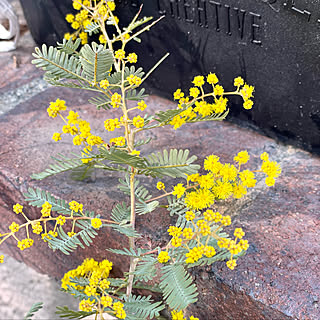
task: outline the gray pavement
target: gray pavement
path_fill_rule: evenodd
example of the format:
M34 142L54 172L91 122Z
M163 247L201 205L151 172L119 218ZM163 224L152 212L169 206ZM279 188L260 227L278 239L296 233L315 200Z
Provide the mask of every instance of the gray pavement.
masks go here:
M33 319L43 320L48 319L48 320L59 319L55 314L57 304L62 306L65 305L77 309L78 303L74 298L60 291L60 283L54 279L39 273L24 264L19 262L0 251L0 253L5 255L5 263L0 265L0 320L21 320L35 302L44 302L44 308L36 313ZM48 85L41 79L36 79L16 89L6 92L0 96L0 115L14 108L16 105L25 101L34 95L44 90ZM19 17L20 24L24 25L25 23L22 10L18 0L9 0ZM18 43L32 43L33 41L29 32L26 32Z

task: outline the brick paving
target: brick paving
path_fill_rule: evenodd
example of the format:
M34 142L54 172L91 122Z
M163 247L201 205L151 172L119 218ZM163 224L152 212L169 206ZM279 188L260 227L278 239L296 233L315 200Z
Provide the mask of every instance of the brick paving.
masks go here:
M222 262L193 272L200 293L198 302L193 309L200 319L235 320L283 320L288 319L319 320L320 272L319 268L320 246L319 241L320 159L307 152L277 143L252 131L224 122L195 124L176 131L168 128L152 133L151 150L158 150L168 147L188 148L201 159L212 153L219 155L223 161L232 161L234 154L246 148L251 154L259 154L265 151L269 152L272 158L280 163L283 169L282 175L274 187L267 189L260 180L257 188L239 202L229 202L228 206L221 206L220 210L233 216L233 226L243 226L250 242L250 248L246 256L240 259L238 267L233 271L228 270ZM10 209L15 202L22 201L22 194L28 186L41 187L66 200L81 200L87 208L107 217L113 205L121 196L116 187L117 179L105 173L97 172L92 179L85 182L72 181L66 173L40 182L30 180L29 175L47 168L51 156L60 152L67 153L71 151L71 140L56 144L51 139L52 133L60 129L61 124L47 117L45 110L49 102L58 97L64 98L71 107L87 118L98 133L106 135L101 122L101 113L86 103L90 93L46 87L41 79L41 72L30 67L30 49L21 47L22 63L18 69L10 62L12 58L9 53L1 56L0 64L6 67L4 76L6 80L0 88L1 96L12 97L0 118L0 232L4 231L12 220L20 217L13 216ZM3 247L4 251L38 271L56 277L61 277L65 271L75 266L86 256L101 258L106 256L105 247L117 247L122 239L116 234L102 231L94 248L80 250L68 257L57 252L53 253L42 243L38 243L22 256L13 243L9 242ZM159 244L170 220L162 211L160 215L155 213L137 221L139 232ZM160 110L173 103L152 95L147 101L150 110ZM125 269L126 261L114 260L116 275ZM34 217L39 213L30 207L27 215ZM253 157L251 164L259 166L259 158Z

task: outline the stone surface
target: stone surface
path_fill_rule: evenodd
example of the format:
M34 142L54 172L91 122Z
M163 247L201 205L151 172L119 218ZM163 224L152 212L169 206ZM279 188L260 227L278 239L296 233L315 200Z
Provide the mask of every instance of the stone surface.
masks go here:
M139 7L143 3L142 16L165 17L151 31L143 34L141 45L133 44L133 48L147 70L164 55L169 51L170 55L147 81L154 91L171 98L173 92L179 87L188 93L193 77L200 74L205 76L211 72L216 72L226 91L234 91L233 79L240 75L250 84L255 86L255 108L249 111L242 109L242 99L230 97L230 102L233 107L230 113L237 121L241 120L252 125L266 134L282 141L320 153L320 112L319 103L320 99L319 82L320 68L318 54L320 47L319 40L319 0L306 1L280 0L221 0L217 1L207 0L159 0L155 1L133 0L121 0L119 9L120 23L126 26L135 15Z
M318 302L320 298L319 275L319 208L320 159L306 152L281 145L256 133L225 122L191 124L176 131L168 127L148 134L152 139L150 146L152 150L177 147L190 149L191 153L199 155L199 164L206 155L214 153L220 156L222 161L230 161L238 151L245 149L253 156L250 162L253 167L260 164L258 155L264 151L269 152L274 160L279 161L283 168L283 173L275 187L267 189L260 180L257 189L239 202L229 202L227 206L220 206L219 210L233 215L233 226L243 226L250 242L250 248L246 256L239 259L239 266L233 271L228 270L223 263L218 263L209 268L193 271L200 292L199 301L193 309L200 319L273 319L306 319L317 320L319 316ZM68 89L50 88L31 98L0 117L0 134L2 143L0 149L0 232L4 232L12 221L20 218L10 211L14 203L23 201L22 193L26 191L28 186L40 187L69 201L73 199L84 203L85 207L107 218L113 204L122 197L116 186L118 179L107 173L97 172L91 180L80 182L71 180L68 174L62 174L39 182L30 180L30 174L45 169L50 161L50 156L73 151L71 139L56 143L51 139L52 133L61 130L62 123L57 119L50 119L45 111L49 102L59 97L65 99L70 107L91 123L93 128L107 140L110 133L104 132L102 119L117 111L97 111L86 102L90 94ZM114 260L116 275L127 267L127 261L117 260L104 250L108 247L118 247L122 239L118 234L102 229L95 246L85 250L79 249L68 257L57 252L53 253L43 243L37 242L35 246L22 254L11 240L2 247L5 251L39 271L60 278L65 271L77 265L85 257L90 256L100 259L107 257ZM169 217L162 211L153 213L137 221L138 230L154 245L163 243L163 236L170 221ZM153 96L147 100L150 111L160 110L172 104L166 100ZM26 213L31 217L39 216L38 210L27 206ZM145 178L146 185L155 185L154 181Z
M35 302L44 302L43 308L36 313L35 314L32 319L35 320L42 320L46 319L50 320L57 319L57 315L55 314L56 306L63 306L65 305L76 310L78 306L78 301L72 296L60 291L60 284L47 275L37 273L36 271L31 268L27 268L25 264L14 260L14 259L6 255L6 263L1 265L0 280L0 319L7 320L21 320L27 313Z

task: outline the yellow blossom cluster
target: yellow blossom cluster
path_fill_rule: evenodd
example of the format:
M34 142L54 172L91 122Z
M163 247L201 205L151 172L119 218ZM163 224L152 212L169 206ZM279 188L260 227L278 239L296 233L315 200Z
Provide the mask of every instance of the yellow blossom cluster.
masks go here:
M267 177L266 177L265 181L266 185L271 186L273 186L275 183L275 178L279 177L279 176L281 173L281 169L280 165L276 162L275 161L271 161L270 162L268 153L264 152L260 157L263 162L261 166L261 171L266 174Z
M71 212L69 217L59 214L52 216L52 210L53 206L47 201L43 202L41 209L41 217L37 219L31 220L24 214L22 204L16 203L13 207L13 212L20 214L25 218L26 222L20 225L16 222L12 222L9 227L10 232L0 234L0 244L10 237L13 237L17 242L17 246L21 251L31 247L35 241L30 238L30 233L29 229L31 229L32 233L41 236L41 238L44 242L48 242L53 237L58 237L57 228L65 225L69 218L72 222L71 231L67 232L69 238L77 234L74 232L76 219L86 219L91 222L91 226L96 229L99 229L102 225L102 220L97 217L86 217L83 212L83 204L77 202L73 200L74 201L69 202L69 208ZM26 231L27 238L19 240L17 233L22 230ZM48 222L52 221L55 222L53 229L49 230ZM75 213L78 217L73 217Z
M188 319L184 317L183 312L182 310L178 311L177 310L173 310L172 312L171 310L171 314L172 320L186 320ZM191 316L190 315L189 320L198 320L200 319L193 316Z
M176 129L188 122L192 122L196 118L204 118L216 114L221 114L227 110L228 99L223 96L229 94L240 95L244 101L243 105L245 109L251 109L253 105L253 101L249 99L253 96L254 87L245 84L243 79L240 77L235 78L234 82L237 87L237 90L233 92L225 92L223 86L218 84L219 80L215 73L211 73L207 75L205 82L205 77L201 75L195 76L192 82L194 86L189 89L189 96L185 96L185 94L179 87L173 94L174 99L178 101L178 109L183 109L180 113L172 118L170 124ZM205 93L203 88L206 83L212 85L212 92ZM210 97L212 101L209 103L204 99Z
M81 40L81 43L84 44L88 43L88 33L84 30L94 21L98 21L102 23L114 24L118 24L118 18L111 13L114 11L116 6L114 0L109 0L105 1L99 0L73 0L73 8L78 11L76 14L67 14L65 19L71 26L71 27L76 30L72 33L66 33L63 37L67 40L71 39L69 38L76 39L78 36ZM106 39L101 33L99 39L101 43L106 43Z
M173 187L171 194L184 203L188 210L185 214L185 218L189 223L184 229L174 226L169 226L168 231L169 235L172 236L170 243L172 247L188 249L187 250L185 263L194 263L204 256L208 258L213 257L216 253L216 249L227 249L230 254L230 259L226 265L232 270L236 265L236 260L232 258L243 251L247 250L249 246L247 240L242 239L244 235L242 228L236 228L234 233L235 239L231 240L226 238L221 238L218 233L225 227L231 225L231 217L227 215L223 216L218 212L211 209L215 201L226 199L230 197L241 198L247 193L247 189L255 186L257 182L255 172L265 173L267 175L266 182L279 176L281 169L279 164L274 161L270 161L267 152L260 155L263 162L260 170L253 171L247 170L242 170L241 166L247 163L250 158L247 150L242 150L234 157L235 165L228 163L224 164L220 162L220 158L215 155L208 156L204 161L204 170L208 173L202 174L195 174L187 176L187 184L179 183ZM163 263L167 262L165 254L161 252L157 259ZM215 248L210 245L211 238L216 239L218 247ZM200 77L195 83L201 83ZM162 188L161 182L158 189ZM191 240L194 245L189 245Z
M61 134L70 134L73 138L73 145L81 145L84 147L82 153L83 157L82 161L87 164L92 159L88 158L89 151L91 151L93 146L99 147L105 144L102 138L91 133L91 128L90 123L82 119L77 112L70 110L67 116L64 118L60 111L64 111L68 108L63 100L58 99L54 102L51 102L49 107L47 111L50 117L55 117L59 115L65 124L62 128L62 133L54 132L52 139L56 141L61 140Z
M87 296L87 298L80 301L79 308L82 311L90 312L91 311L104 312L108 311L121 320L126 318L126 311L123 309L124 305L120 301L114 302L108 291L111 282L108 279L110 272L112 269L112 262L106 259L100 262L97 261L91 258L92 259L85 259L82 264L75 269L68 271L61 280L61 286L64 290L68 290L69 288L73 288L81 292ZM81 285L76 283L73 279L81 279ZM83 283L85 279L87 283L84 287Z

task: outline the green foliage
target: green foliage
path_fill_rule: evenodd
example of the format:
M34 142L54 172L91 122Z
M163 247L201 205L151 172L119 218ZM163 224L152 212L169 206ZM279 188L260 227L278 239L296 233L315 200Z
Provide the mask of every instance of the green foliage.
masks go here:
M156 275L156 269L157 259L153 258L151 258L143 257L144 260L139 261L139 262L134 273L135 277L140 280L146 282L152 280Z
M107 226L111 227L116 231L125 235L129 237L140 237L140 234L134 229L133 229L131 225L123 225L109 224L105 224L102 226Z
M144 74L145 74L142 68L141 67L137 69L136 70L135 66L130 66L130 69L129 67L125 67L123 78L125 79L131 75L138 76L136 77L143 78ZM120 85L122 81L122 73L120 72L114 72L108 77L107 78L111 85Z
M99 23L98 23L94 21L93 21L85 27L85 33L86 31L89 35L90 37L93 34L98 34L100 32L100 28Z
M148 95L144 94L145 90L143 87L140 91L138 91L135 89L127 90L126 93L126 99L129 100L137 101L142 100L148 97Z
M103 45L99 45L94 42L90 45L87 44L82 47L80 53L80 62L83 69L84 74L86 78L94 83L99 82L105 79L109 73L109 71L113 64L114 60L113 55L111 51L107 49L105 49Z
M135 250L132 248L114 249L109 248L109 249L106 250L116 254L125 255L134 258L140 258L142 254L146 252L147 251L140 248L138 248Z
M32 60L32 63L46 71L46 77L50 78L59 79L63 78L68 79L82 79L81 74L82 70L80 62L78 58L74 56L70 56L64 52L57 49L52 46L48 48L44 43L42 46L42 52L39 48L35 48L35 52L37 52L32 54L36 59Z
M42 310L43 304L43 302L37 302L39 303L34 303L31 307L27 314L24 316L23 320L32 320L32 318L36 312L38 312L41 308Z
M81 44L81 40L82 39L78 38L74 41L70 38L69 40L63 39L63 41L62 43L58 43L57 48L59 50L69 55L75 54L78 55L78 53L77 51Z
M164 176L168 176L174 178L185 178L186 174L189 175L197 173L200 167L201 166L197 165L192 163L198 159L194 155L189 158L189 149L183 150L171 149L170 151L164 150L162 152L154 153L150 154L147 159L147 168L140 172L146 175L150 175L153 177L157 177L161 178Z
M176 226L183 228L181 229L185 228L187 223L188 223L184 217L184 215L187 210L187 209L184 202L184 197L177 199L176 197L172 196L167 196L167 198L168 204L167 209L169 212L170 216L174 216L174 215L178 216L176 223Z
M125 202L118 202L113 208L111 212L111 219L116 222L123 223L127 223L130 219L130 207L127 206Z
M98 110L102 109L101 108L106 110L111 108L110 105L111 100L110 99L109 97L103 94L99 94L101 95L98 95L89 99L89 103L95 105Z
M66 234L62 227L57 228L58 236L57 238L50 236L48 242L50 246L53 250L59 250L64 254L68 255L72 252L79 246L82 248L85 248L84 244L89 247L93 240L98 233L95 230L91 225L91 224L85 221L79 221L75 224L82 230L78 232L74 236L70 237ZM81 238L82 242L78 239Z
M33 188L29 187L28 192L24 193L25 200L32 206L39 207L41 207L46 201L50 203L52 206L52 210L62 214L69 215L71 214L71 209L70 211L69 205L65 200L54 198L50 193L45 191L38 188L37 187L35 191ZM74 215L79 215L75 213Z
M49 165L49 168L42 172L36 174L32 174L31 177L32 179L41 180L48 177L64 172L81 168L86 168L87 170L87 166L82 162L80 157L78 156L75 158L69 158L59 153L57 157L53 157L51 158L57 162L57 164L53 164Z
M156 209L159 205L159 202L157 201L153 201L148 203L140 201L139 203L137 200L136 207L136 213L140 215L144 215L145 214L150 213Z
M197 296L198 294L196 286L192 282L192 278L182 265L171 264L162 266L161 271L162 275L160 284L160 288L162 289L164 298L169 307L178 310L185 309L188 305L197 301Z
M131 320L139 320L148 318L153 319L159 316L159 312L164 309L164 305L160 302L153 302L150 296L138 296L132 295L128 297L124 297L124 308L126 311L127 315L126 319Z
M82 319L86 317L96 313L95 311L89 312L80 311L76 311L70 310L67 306L61 307L58 306L56 309L58 310L55 312L60 318L75 319Z

